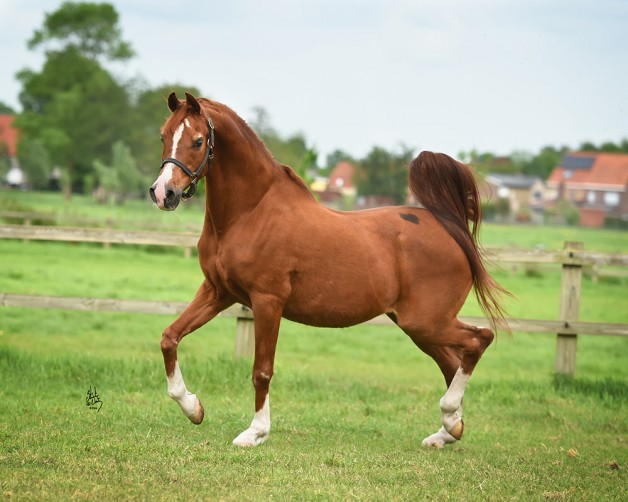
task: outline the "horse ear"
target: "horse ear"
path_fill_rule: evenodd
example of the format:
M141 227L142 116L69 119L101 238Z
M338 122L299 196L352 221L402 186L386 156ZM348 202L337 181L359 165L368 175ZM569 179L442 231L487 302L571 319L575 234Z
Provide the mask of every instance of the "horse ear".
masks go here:
M171 112L175 112L181 105L181 103L177 97L175 92L171 92L169 96L168 97L168 106Z
M186 100L187 103L192 113L196 114L200 114L201 110L200 105L197 100L194 96L187 92L185 92Z

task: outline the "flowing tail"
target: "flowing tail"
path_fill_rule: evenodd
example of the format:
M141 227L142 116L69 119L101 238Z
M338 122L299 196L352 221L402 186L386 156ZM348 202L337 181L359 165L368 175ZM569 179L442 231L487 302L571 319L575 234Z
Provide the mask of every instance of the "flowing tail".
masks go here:
M499 325L508 328L504 311L500 304L500 295L511 294L495 281L485 268L482 257L482 251L478 241L478 236L481 219L481 206L477 185L470 168L445 154L423 151L410 163L409 178L409 187L412 194L419 203L433 214L462 249L468 260L471 270L475 295L482 310L494 329Z

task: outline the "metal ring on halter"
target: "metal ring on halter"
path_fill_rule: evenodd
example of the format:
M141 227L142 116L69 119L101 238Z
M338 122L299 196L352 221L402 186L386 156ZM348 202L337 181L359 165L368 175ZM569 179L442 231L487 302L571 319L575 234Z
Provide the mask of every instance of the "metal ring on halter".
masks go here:
M196 190L198 178L202 175L206 165L211 166L211 160L213 160L214 140L214 126L210 116L208 119L209 135L207 142L207 146L201 163L196 171L192 171L189 167L177 159L173 158L166 158L162 160L161 169L168 163L172 163L176 165L180 168L192 179L187 191L182 193L182 199L187 200L193 196Z

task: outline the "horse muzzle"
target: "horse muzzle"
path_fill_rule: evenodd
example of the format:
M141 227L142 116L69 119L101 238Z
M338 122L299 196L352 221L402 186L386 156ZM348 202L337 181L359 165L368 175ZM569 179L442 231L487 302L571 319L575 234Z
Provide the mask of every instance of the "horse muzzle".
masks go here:
M178 206L182 197L182 191L177 189L173 189L166 185L156 182L149 190L149 194L154 203L156 204L159 209L167 211L174 211Z

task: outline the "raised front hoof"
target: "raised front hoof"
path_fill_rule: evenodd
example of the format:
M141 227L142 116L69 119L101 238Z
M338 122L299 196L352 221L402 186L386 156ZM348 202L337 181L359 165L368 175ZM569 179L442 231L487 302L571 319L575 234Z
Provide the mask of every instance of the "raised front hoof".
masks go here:
M268 432L257 431L249 428L236 437L233 441L234 445L242 447L251 447L256 446L261 444L268 438L269 434Z
M426 438L422 442L422 446L426 448L442 449L446 444L453 444L458 440L449 433L442 427L439 431Z
M197 397L196 401L193 414L190 416L188 416L189 420L194 424L197 425L201 424L204 418L204 408L202 404Z
M463 434L464 430L464 423L462 419L458 422L448 431L451 436L457 440L460 440Z

